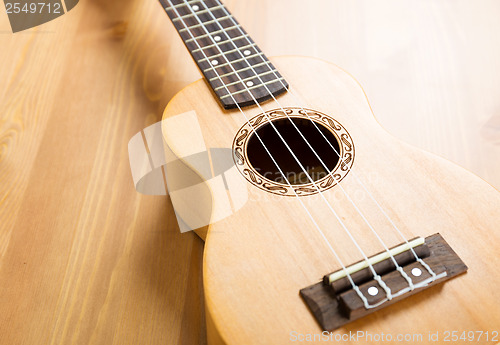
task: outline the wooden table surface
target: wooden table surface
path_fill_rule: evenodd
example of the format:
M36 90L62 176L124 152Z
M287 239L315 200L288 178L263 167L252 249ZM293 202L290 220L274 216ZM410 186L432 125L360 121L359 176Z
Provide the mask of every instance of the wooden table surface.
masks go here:
M127 141L141 129L160 120L165 103L178 91L201 76L157 0L100 1L84 0L68 14L31 30L12 35L5 10L0 13L0 221L0 344L205 344L205 335L201 273L203 242L192 233L180 234L168 197L138 195L133 187L127 152ZM500 2L493 0L449 0L433 1L387 0L371 1L227 0L226 4L268 55L309 55L332 61L353 74L364 87L378 121L394 136L460 164L500 189Z

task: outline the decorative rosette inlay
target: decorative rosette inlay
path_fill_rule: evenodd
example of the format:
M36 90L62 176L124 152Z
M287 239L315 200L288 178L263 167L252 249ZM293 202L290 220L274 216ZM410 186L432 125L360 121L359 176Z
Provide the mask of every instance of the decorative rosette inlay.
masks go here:
M344 127L337 121L331 117L320 112L308 109L292 107L288 107L268 111L264 114L260 114L254 117L241 127L237 133L233 142L233 156L234 162L239 171L247 180L251 184L267 192L284 196L303 196L312 195L330 189L341 181L347 174L350 170L353 164L355 154L353 141L350 135ZM322 126L326 128L334 135L338 142L340 157L337 164L330 173L312 183L292 184L291 186L285 181L279 182L266 178L253 167L248 157L247 147L250 139L253 134L272 120L300 118L315 122L318 127Z

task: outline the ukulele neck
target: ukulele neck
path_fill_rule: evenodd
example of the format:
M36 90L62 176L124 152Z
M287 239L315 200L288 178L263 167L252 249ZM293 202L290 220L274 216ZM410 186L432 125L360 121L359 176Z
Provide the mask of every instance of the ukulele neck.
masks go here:
M219 0L160 0L160 1L199 68L224 109L230 109L252 105L265 101L287 91L288 84L247 33Z

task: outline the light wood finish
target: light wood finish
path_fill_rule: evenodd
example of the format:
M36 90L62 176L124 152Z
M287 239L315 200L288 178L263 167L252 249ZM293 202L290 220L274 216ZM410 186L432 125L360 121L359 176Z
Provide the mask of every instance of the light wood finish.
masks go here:
M109 1L83 0L69 14L32 30L12 35L5 11L0 11L0 295L0 342L8 344L102 344L117 343L185 344L204 343L202 307L200 292L202 243L194 236L178 234L168 199L138 196L132 187L126 147L129 138L143 128L159 120L167 101L181 88L201 77L177 34L156 1ZM336 63L355 75L367 92L378 121L394 136L453 160L500 188L500 139L499 122L500 41L498 16L500 4L496 0L421 2L393 0L361 1L318 0L307 5L297 0L226 1L228 7L268 56L289 54L312 55Z
M425 291L345 326L335 333L362 330L381 334L426 334L438 331L442 334L447 330L492 330L500 324L500 315L494 305L500 297L500 275L497 268L497 245L500 241L497 227L500 222L500 193L490 185L464 169L438 157L414 148L391 136L375 121L363 90L350 75L332 64L316 59L289 56L271 59L293 87L294 95L288 93L259 107L245 108L245 116L237 111L222 111L202 80L195 83L174 97L165 110L163 119L192 110L197 112L207 147L231 148L239 128L254 116L271 109L301 106L331 115L349 131L356 147L355 163L350 173L341 182L343 189L336 187L323 192L324 199L319 195L300 198L346 267L363 258L328 206L334 209L367 257L385 249L343 192L347 193L368 220L387 247L396 246L404 240L420 236L425 237L439 232L469 267L468 273ZM245 206L230 217L211 225L205 243L204 264L204 287L207 310L214 325L208 329L209 334L218 333L225 344L285 344L291 342L290 332L301 334L318 334L322 331L298 294L299 290L315 283L327 273L342 268L325 243L297 198L275 195L249 185L249 200ZM403 234L403 239L369 197L353 174L359 178ZM176 139L168 135L166 143Z
M10 33L5 11L1 10L0 143L0 344L205 344L203 303L201 287L201 266L203 243L193 234L180 235L168 197L141 196L134 189L128 160L127 143L132 136L143 128L158 121L169 98L182 87L200 76L192 65L178 62L189 59L181 43L175 45L175 33L157 1L83 1L67 15L31 31L14 35Z

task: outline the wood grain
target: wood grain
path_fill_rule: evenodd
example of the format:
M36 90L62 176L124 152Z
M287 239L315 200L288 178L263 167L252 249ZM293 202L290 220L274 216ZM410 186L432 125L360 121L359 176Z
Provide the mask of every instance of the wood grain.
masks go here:
M202 244L195 235L178 233L168 198L142 197L133 190L126 149L129 138L143 128L159 120L166 103L178 90L201 77L180 39L156 1L87 1L82 1L69 14L37 28L12 35L5 12L0 10L0 227L0 344L139 344L205 344L202 297L200 287ZM394 136L459 163L500 188L500 104L497 96L500 80L500 49L499 22L500 4L493 0L474 2L463 1L417 2L393 0L352 2L321 0L305 7L301 0L252 1L227 0L227 6L268 56L289 54L312 55L338 64L355 75L364 87L379 122Z

